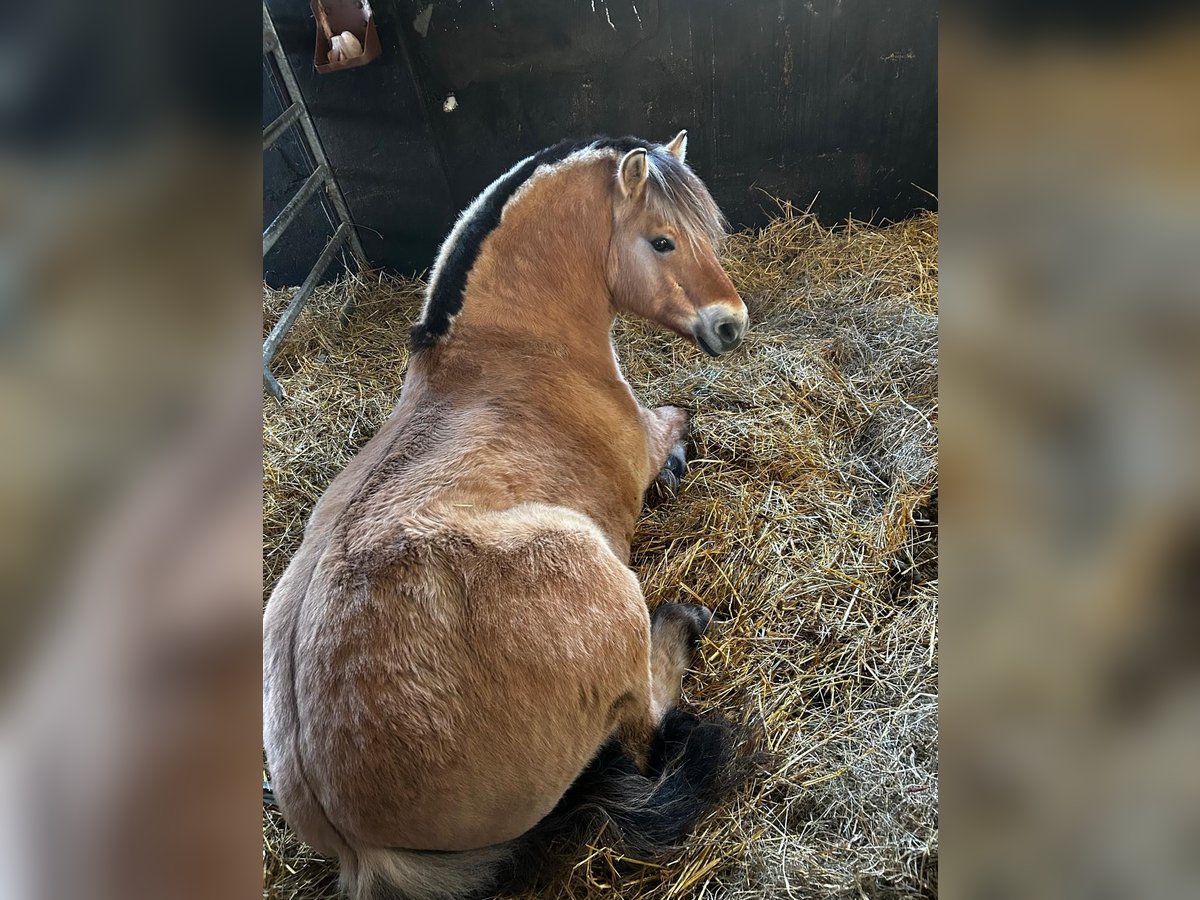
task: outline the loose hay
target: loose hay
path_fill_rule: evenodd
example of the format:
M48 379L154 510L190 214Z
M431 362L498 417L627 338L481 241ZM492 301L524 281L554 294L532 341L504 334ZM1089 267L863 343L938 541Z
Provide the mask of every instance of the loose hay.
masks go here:
M725 264L751 310L752 329L741 351L716 362L646 323L621 321L615 338L626 377L645 404L678 403L695 408L691 469L678 499L648 504L635 539L633 561L651 605L668 600L701 601L717 612L696 672L685 680L686 703L750 723L774 762L706 823L672 859L649 862L624 861L601 837L547 898L730 898L929 897L937 894L937 218L931 213L884 229L855 223L831 231L784 203L776 220L759 232L734 234L724 251ZM405 366L407 328L420 304L421 283L384 277L368 285L347 280L320 289L281 349L275 368L288 395L284 404L264 400L264 578L268 592L299 542L306 516L328 482L367 440L395 402ZM273 812L264 818L264 897L312 900L336 896L335 866L303 846ZM265 291L267 324L279 314L290 293ZM344 327L336 314L349 292L358 306Z

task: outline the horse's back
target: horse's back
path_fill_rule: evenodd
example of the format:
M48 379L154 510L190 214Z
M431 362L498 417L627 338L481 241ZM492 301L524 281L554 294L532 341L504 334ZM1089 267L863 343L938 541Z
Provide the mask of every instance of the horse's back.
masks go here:
M278 755L287 764L303 768L307 786L340 836L356 845L449 850L484 846L519 836L548 812L616 725L623 703L645 687L648 677L649 618L636 579L614 554L603 534L586 517L565 508L531 503L492 513L449 507L381 522L369 539L357 528L352 541L330 535L296 604L290 687L296 710L296 753Z

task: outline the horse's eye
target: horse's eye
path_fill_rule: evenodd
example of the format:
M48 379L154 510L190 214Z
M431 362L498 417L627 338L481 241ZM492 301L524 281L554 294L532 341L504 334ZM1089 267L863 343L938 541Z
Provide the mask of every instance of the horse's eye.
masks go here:
M660 236L649 241L651 245L656 252L663 254L667 253L675 249L675 245L673 241L665 236Z

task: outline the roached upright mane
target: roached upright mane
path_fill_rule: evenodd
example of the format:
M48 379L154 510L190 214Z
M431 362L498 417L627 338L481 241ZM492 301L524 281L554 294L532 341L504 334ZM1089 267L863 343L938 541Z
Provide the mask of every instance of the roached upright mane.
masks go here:
M646 149L649 168L648 200L665 217L690 234L704 237L715 244L724 237L727 223L705 187L687 165L662 146L634 137L615 138L599 136L583 140L565 140L524 159L485 189L461 215L443 244L430 276L424 310L411 332L410 347L415 352L432 347L449 334L453 320L462 309L468 277L479 256L483 242L499 224L505 206L540 167L564 162L574 155L589 151L611 150L615 160L634 149Z

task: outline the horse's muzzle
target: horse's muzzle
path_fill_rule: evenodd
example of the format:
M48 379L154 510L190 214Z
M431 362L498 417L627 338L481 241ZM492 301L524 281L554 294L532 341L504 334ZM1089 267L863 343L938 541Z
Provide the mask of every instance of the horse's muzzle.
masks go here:
M697 318L693 327L693 335L698 346L709 355L714 357L732 351L740 345L748 327L748 318L744 311L739 314L723 304L714 304L697 310Z

